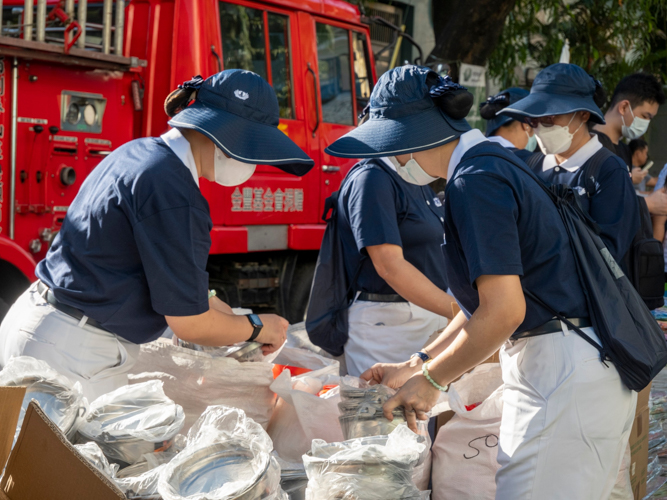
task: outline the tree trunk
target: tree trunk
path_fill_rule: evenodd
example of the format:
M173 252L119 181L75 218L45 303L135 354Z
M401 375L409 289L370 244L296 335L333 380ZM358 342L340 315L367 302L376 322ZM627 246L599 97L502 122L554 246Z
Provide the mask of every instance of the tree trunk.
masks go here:
M436 45L430 56L450 63L454 72L453 77L457 77L455 64L459 62L483 66L494 48L503 29L506 17L514 7L516 0L432 0L434 30L436 35Z

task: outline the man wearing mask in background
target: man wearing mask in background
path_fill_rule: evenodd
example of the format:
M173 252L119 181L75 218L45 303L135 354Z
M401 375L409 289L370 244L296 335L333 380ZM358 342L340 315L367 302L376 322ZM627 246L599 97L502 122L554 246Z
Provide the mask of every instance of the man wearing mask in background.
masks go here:
M660 105L664 104L665 96L662 86L655 76L645 73L635 73L622 79L615 89L608 108L604 116L606 123L596 125L593 130L602 145L623 159L630 170L632 169L632 156L629 146L620 140L624 138L630 140L637 139L643 136L646 132L652 119L656 116ZM646 200L651 215L667 215L667 194L661 190L656 190L652 195L648 196Z

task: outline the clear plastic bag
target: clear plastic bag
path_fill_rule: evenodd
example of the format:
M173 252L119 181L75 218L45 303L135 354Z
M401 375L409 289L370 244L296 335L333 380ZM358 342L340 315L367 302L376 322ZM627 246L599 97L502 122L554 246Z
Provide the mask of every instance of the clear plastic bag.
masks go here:
M119 465L109 463L106 457L98 445L94 442L87 442L89 443L73 445L77 451L96 468L110 478L114 480L119 469Z
M274 500L287 500L287 495L280 489L280 468L275 458L271 455L272 441L261 426L246 416L242 410L223 406L210 406L188 432L186 448L166 465L159 478L158 491L164 500L253 500L257 499Z
M209 405L224 405L243 409L250 418L266 428L275 405L276 397L270 387L274 379L271 363L241 363L233 359L213 357L204 353L176 346L163 339L142 345L137 362L129 374L130 382L134 384L152 379L161 379L164 383L164 389L167 396L183 407L185 418L184 429L189 429Z
M44 361L25 356L11 358L0 372L0 386L26 386L26 394L23 401L14 438L14 444L18 437L28 404L32 400L36 400L45 413L63 432L71 440L82 421L82 417L86 412L87 403L83 396L80 382L72 384L70 380L53 369Z
M160 475L168 464L162 464L139 475L121 478L115 478L116 484L124 493L128 499L138 499L158 498L158 483Z
M428 498L429 492L420 492L413 482L412 477L415 468L428 453L424 438L410 431L405 424L398 427L388 436L379 436L351 440L329 444L320 440L314 440L310 452L303 456L305 466L309 481L306 493L306 500L334 499L357 500L395 500Z
M154 380L140 384L122 387L95 400L90 406L90 411L79 431L84 438L96 442L109 459L131 465L141 460L143 454L168 448L171 441L183 426L184 420L183 409L164 394L161 381Z

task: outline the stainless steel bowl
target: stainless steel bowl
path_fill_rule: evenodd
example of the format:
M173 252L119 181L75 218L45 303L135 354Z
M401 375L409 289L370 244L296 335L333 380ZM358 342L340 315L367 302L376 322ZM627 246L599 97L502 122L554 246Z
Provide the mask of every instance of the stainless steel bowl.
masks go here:
M394 410L392 422L383 415L381 408L376 412L362 412L340 415L339 420L344 436L346 440L374 436L385 436L389 434L399 425L406 422L403 410L399 409Z
M148 441L134 436L128 431L124 434L118 433L116 428L117 424L129 418L134 418L137 412L150 410L159 413L160 407L164 407L163 415L159 415L160 419L155 419L152 423L154 428L167 427L171 425L177 420L180 406L173 404L162 404L139 407L132 401L109 404L99 408L87 416L87 423L94 421L99 424L101 432L97 434L92 434L86 424L78 431L85 439L96 442L108 458L123 465L132 465L141 460L142 455L160 450L165 450L171 447L173 435L166 440ZM176 429L175 434L181 429Z
M366 388L354 388L342 385L340 389L340 393L342 401L349 400L357 400L361 399L371 403L384 404L391 396L387 387L381 385L377 385Z
M308 480L302 478L300 479L289 479L281 480L281 487L283 491L287 494L290 500L306 500L306 489L308 484Z
M212 347L214 346L204 346L190 342L178 338L178 346L208 354L214 357L227 357L238 360L240 362L258 362L263 360L263 354L261 350L262 344L255 342L243 342L228 346Z
M271 460L267 454L265 461L261 463L261 471L254 470L251 463L253 456L252 452L246 447L236 441L230 441L204 447L198 450L176 466L166 480L176 491L182 497L213 491L232 481L255 479L252 485L234 495L234 500L258 500L266 498L274 494L268 483Z
M77 395L69 387L55 383L46 381L40 378L24 378L16 383L16 386L26 386L26 393L22 402L21 415L24 415L31 400L36 400L40 407L51 420L69 437L77 418L81 416L83 408ZM16 433L17 438L23 419L24 418L20 418Z

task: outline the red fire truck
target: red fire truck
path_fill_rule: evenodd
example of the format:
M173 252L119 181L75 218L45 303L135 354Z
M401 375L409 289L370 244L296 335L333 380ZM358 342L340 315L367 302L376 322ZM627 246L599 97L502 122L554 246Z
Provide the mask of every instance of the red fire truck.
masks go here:
M233 305L278 311L294 322L303 318L316 257L325 227L320 220L324 199L337 188L353 161L328 157L323 148L356 125L358 113L365 107L376 77L368 30L355 6L339 0L131 0L126 6L122 0L77 1L71 0L0 0L2 32L0 38L0 301L10 305L34 277L36 262L43 258L84 178L111 151L133 138L160 135L167 130L167 118L163 110L163 99L180 83L199 73L205 77L225 68L244 68L260 74L274 87L280 104L280 128L315 160L315 169L299 179L267 166L259 166L254 176L242 186L229 188L202 180L201 188L209 203L214 224L209 269L211 285L222 299Z

